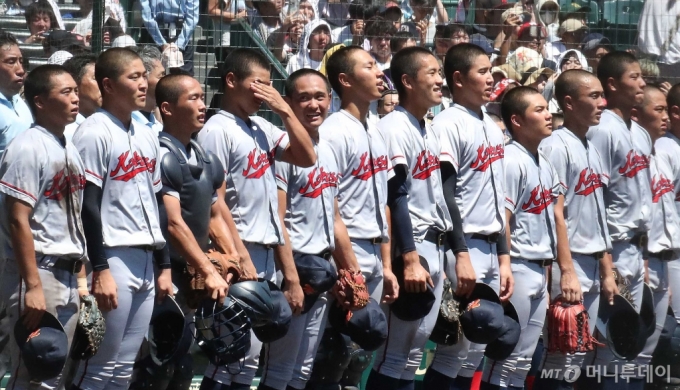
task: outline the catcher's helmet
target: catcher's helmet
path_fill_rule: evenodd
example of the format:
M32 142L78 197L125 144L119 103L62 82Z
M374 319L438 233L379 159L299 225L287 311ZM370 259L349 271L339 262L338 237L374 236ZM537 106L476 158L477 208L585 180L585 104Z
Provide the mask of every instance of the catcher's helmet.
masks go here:
M330 290L338 279L337 273L328 260L318 256L307 254L300 254L296 253L294 257L295 263L299 278L304 294L304 307L301 314L307 313L313 306L320 294Z
M274 306L273 316L267 324L261 326L253 327L253 332L258 339L264 343L269 343L282 338L287 334L292 317L292 312L289 303L280 289L273 282L267 282L271 293L273 308Z
M404 261L401 255L395 258L392 263L392 270L397 279L400 289L398 297L390 306L390 311L398 318L404 321L415 321L424 317L430 312L435 301L435 296L433 287L427 284L427 291L420 293L410 293L405 291L404 286ZM427 261L424 257L419 256L421 266L429 273L430 271Z
M203 350L214 365L219 366L237 362L245 356L250 347L250 338L251 322L242 304L228 295L221 306L214 300L204 300L195 313L196 338L198 346Z
M647 327L631 303L620 295L615 295L613 305L610 305L603 293L600 298L600 306L596 323L597 330L606 338L608 346L612 352L617 358L630 361L637 357L644 347L646 339Z
M271 321L274 313L274 309L270 290L266 281L260 280L258 281L245 281L236 283L230 286L228 295L239 302L248 315L251 321L253 327L261 326Z
M155 305L153 311L148 332L149 353L154 363L158 365L162 365L170 361L176 360L188 352L193 340L191 331L187 325L183 312L173 297L167 296L162 302Z

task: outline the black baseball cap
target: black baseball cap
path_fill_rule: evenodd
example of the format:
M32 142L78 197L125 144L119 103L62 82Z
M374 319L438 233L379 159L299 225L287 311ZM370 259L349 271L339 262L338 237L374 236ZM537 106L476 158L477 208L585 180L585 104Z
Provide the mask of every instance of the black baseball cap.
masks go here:
M435 301L436 300L433 287L428 284L425 292L410 293L405 291L404 286L404 263L403 256L394 257L392 264L392 270L397 279L400 289L399 296L390 306L391 312L398 318L404 321L415 321L425 317L431 311ZM419 256L420 264L429 274L430 271L427 261L423 256Z
M41 382L58 376L63 370L68 354L68 339L63 327L57 318L49 312L44 313L36 329L30 330L26 328L21 319L18 320L14 328L14 336L17 344L21 352L21 357L32 381L36 381Z
M373 298L369 298L369 301L365 308L349 312L336 304L331 305L328 316L329 323L338 331L348 336L363 349L367 351L373 351L377 349L386 341L388 334L388 329L386 316L380 306Z
M307 313L313 306L320 294L330 290L338 279L337 273L329 261L321 257L308 254L295 254L294 259L301 286L304 293L304 307L302 313Z
M496 361L501 361L507 359L511 354L519 341L521 330L518 314L514 306L511 302L507 302L503 305L504 315L502 333L498 338L487 345L485 351L485 356Z
M482 283L477 283L473 291L469 297L464 297L460 298L461 315L459 320L464 334L468 340L475 343L482 344L487 344L501 336L504 330L505 318L505 314L498 295L489 285Z

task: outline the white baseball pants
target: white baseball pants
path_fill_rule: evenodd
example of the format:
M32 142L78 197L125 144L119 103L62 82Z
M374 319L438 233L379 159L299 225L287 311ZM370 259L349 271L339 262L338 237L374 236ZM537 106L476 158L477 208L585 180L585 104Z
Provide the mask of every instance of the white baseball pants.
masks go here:
M676 251L676 256L677 258L667 262L669 287L671 292L675 291L680 292L680 251ZM671 293L670 301L670 305L677 321L680 322L680 293L675 293Z

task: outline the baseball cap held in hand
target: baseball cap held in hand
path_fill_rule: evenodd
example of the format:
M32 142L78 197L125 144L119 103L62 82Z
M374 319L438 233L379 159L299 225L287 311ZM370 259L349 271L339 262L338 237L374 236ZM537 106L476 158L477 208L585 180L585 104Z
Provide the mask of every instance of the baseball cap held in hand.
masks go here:
M17 321L14 330L14 336L17 344L21 352L21 357L32 381L37 381L41 382L58 376L62 371L66 361L68 353L68 341L67 336L62 325L56 317L50 313L45 312L42 317L37 329L31 330L27 329L21 320Z

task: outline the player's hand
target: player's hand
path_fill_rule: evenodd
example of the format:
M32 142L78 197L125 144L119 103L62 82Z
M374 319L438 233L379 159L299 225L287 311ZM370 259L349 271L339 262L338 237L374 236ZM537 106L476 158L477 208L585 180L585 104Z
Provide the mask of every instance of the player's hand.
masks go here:
M611 272L609 272L602 278L601 283L601 292L608 301L610 305L614 305L614 296L620 293L619 292L616 280Z
M299 281L290 282L286 281L283 285L282 291L288 302L294 315L300 315L304 307L304 293L299 282Z
M41 284L37 284L35 287L27 287L24 297L24 309L22 313L23 322L27 329L32 330L36 329L42 317L46 310L46 305L44 293Z
M500 293L499 295L501 302L508 302L514 291L514 278L511 270L510 261L505 261L507 262L503 262L499 265L500 285Z
M255 97L265 102L270 109L275 113L280 115L291 110L289 105L285 101L278 91L270 83L268 84L257 80L251 84L250 88L254 93Z
M381 303L390 304L394 302L398 298L399 294L399 285L396 277L391 270L383 269L383 295Z
M567 302L572 303L577 303L581 302L582 297L582 293L580 284L574 270L569 270L561 272L560 285L562 296Z
M455 295L462 297L469 297L473 291L476 284L476 275L469 256L469 252L460 252L455 255L456 259L455 269L457 281Z
M117 292L117 286L113 278L109 269L105 269L105 270L93 272L93 292L99 308L103 311L110 311L116 309L118 305Z
M248 255L245 259L242 255L240 263L242 272L239 281L256 281L258 277L258 273L250 257Z
M403 255L404 267L404 288L406 292L413 293L426 292L428 283L432 288L434 285L430 275L421 265L417 251L411 251Z
M206 275L204 275L205 282L205 286L207 290L210 295L212 300L217 301L222 305L226 296L227 297L231 279L233 278L233 274L228 274L227 277L228 281L223 278L214 268L213 270Z
M157 302L161 302L168 296L173 297L174 293L171 274L171 269L161 269L156 281L156 296Z

